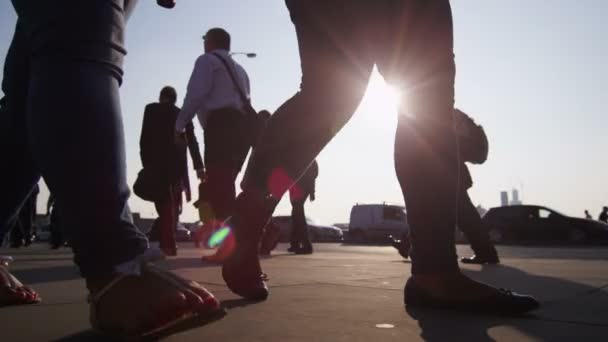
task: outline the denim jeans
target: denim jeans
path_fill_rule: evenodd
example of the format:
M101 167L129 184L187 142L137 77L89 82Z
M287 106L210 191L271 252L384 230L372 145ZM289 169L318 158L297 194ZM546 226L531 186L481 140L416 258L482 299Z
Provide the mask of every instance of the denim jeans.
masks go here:
M388 82L398 86L407 96L407 106L401 107L395 143L395 167L406 203L413 244L417 254L412 269L413 274L456 271L458 268L454 243L458 192L458 167L456 143L453 126L454 86L455 69L453 51L453 34L451 8L448 0L286 0L297 35L301 59L302 77L300 91L280 107L270 120L266 129L256 147L246 173L247 185L241 198L248 198L248 194L266 190L277 170L288 174L293 184L325 146L346 123L355 111L364 95L369 78L375 64ZM273 197L280 197L289 186L273 192ZM251 215L236 212L238 216L250 219ZM245 203L237 207L249 208Z
M12 0L19 18L11 46L6 59L2 89L5 94L0 119L0 147L4 165L0 187L3 191L0 201L0 227L4 227L16 214L35 185L42 176L56 198L56 208L59 212L62 226L73 249L76 263L85 278L105 277L113 272L115 265L131 260L147 248L147 238L134 226L128 206L129 191L126 180L125 144L119 94L122 71L122 60L125 54L123 39L126 20L136 1L118 0L76 0L54 1Z

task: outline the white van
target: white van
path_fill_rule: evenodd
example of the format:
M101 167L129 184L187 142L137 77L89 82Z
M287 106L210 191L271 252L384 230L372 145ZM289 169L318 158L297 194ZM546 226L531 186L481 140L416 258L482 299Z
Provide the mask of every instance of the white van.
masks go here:
M397 205L381 204L356 204L351 210L349 228L349 237L352 241L357 242L377 241L386 242L391 235L396 238L400 239L403 234L409 230L405 207Z

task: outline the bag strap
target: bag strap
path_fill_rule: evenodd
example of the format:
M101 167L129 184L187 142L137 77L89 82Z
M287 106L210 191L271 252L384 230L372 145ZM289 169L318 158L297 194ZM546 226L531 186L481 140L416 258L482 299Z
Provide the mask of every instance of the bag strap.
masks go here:
M234 85L237 88L239 95L245 106L250 106L250 100L245 94L243 90L237 80L236 77L225 58L223 58L220 54L216 53L211 53L215 56L222 62L226 70L227 70Z

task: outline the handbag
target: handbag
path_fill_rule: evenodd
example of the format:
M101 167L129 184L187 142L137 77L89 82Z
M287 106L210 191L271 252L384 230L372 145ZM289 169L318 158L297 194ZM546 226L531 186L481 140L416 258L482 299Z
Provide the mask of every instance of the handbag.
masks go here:
M463 161L469 162L475 164L482 164L488 159L489 145L488 139L482 126L475 123L473 119L465 113L457 109L454 110L456 115L455 120L461 126L461 130L467 134L459 134L458 137L460 144L460 154Z
M140 198L146 201L154 202L158 200L163 196L162 192L159 188L158 184L158 180L147 170L143 168L139 171L136 180L133 185L133 192Z

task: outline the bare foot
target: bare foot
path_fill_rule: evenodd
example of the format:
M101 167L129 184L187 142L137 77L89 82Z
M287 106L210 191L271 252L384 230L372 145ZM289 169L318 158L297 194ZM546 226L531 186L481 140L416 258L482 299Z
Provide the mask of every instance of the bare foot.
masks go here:
M89 287L92 292L94 299L91 304L91 322L94 328L111 335L133 337L154 334L170 328L176 324L197 316L213 315L220 312L219 303L212 294L196 282L183 279L171 273L159 270L152 266L145 270L141 276L124 276L108 288L104 293L102 289L111 282L105 281L97 282L89 280Z
M35 291L24 285L13 275L8 271L8 264L11 259L6 257L0 257L0 306L31 304L38 303L41 299Z

